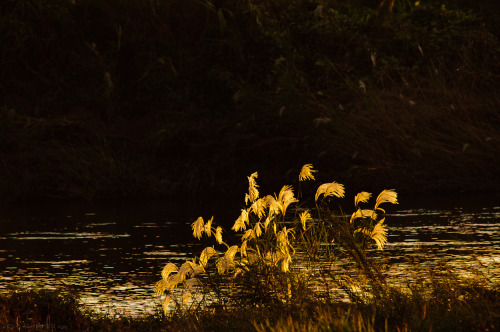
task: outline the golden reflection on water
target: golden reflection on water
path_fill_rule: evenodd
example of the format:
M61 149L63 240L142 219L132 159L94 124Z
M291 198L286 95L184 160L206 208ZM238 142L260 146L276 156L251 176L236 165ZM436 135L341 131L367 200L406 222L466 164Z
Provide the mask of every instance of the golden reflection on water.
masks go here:
M189 223L193 220L169 217L169 211L147 218L139 212L133 215L126 211L121 214L115 210L107 216L98 213L81 213L82 217L77 219L75 210L71 219L66 217L50 222L39 217L37 223L13 223L0 229L0 264L1 272L0 291L7 292L11 286L57 288L63 288L80 293L84 303L94 310L106 313L121 313L136 315L154 312L160 307L159 300L153 297L155 283L164 264L170 261L183 261L202 247L191 238ZM389 238L384 251L373 250L372 254L376 255L385 266L389 282L396 284L417 282L427 278L430 271L443 273L449 268L459 272L461 277L474 277L480 274L494 281L500 281L500 208L495 206L468 211L462 208L448 209L411 209L401 210L386 216L386 222L389 229ZM327 265L333 275L347 274L340 261L330 266L325 262L318 272ZM324 283L319 282L313 287L324 292ZM337 291L337 296L342 299L342 291ZM294 259L295 265L300 260Z

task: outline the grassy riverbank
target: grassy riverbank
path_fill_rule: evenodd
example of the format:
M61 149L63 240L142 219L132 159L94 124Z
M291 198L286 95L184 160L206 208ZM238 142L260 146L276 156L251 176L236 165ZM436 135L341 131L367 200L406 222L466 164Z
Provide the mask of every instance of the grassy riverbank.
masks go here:
M279 184L288 172L312 161L326 177L333 177L353 188L379 190L381 184L407 191L498 190L500 162L500 97L497 90L500 80L499 8L486 2L446 1L397 2L392 10L378 8L374 0L341 1L204 1L186 0L149 2L108 0L46 1L5 1L0 7L0 32L4 41L0 61L0 167L0 196L11 199L135 197L234 192L234 182L258 168Z
M500 329L500 288L497 275L498 263L493 256L477 268L471 263L466 274L438 261L425 267L417 262L425 260L425 254L404 272L389 275L382 250L387 241L386 212L389 204L399 204L395 190L384 190L376 198L372 209L362 207L370 203L371 193L359 192L354 199L355 213L338 215L333 201L345 195L344 185L335 182L319 185L314 197L316 210L310 210L301 205L290 186L284 186L278 195L261 195L257 181L258 173L248 176L248 191L245 195L245 207L231 229L235 234L224 231L212 218L205 222L201 216L191 225L193 236L206 246L199 255L182 263L168 262L160 273L151 300L159 304L156 314L136 316L94 314L83 306L77 295L65 289L55 291L15 289L9 294L0 295L0 325L10 329L36 328L50 330L112 331L465 331L494 331ZM298 177L302 188L317 176L311 165L304 165ZM287 207L299 205L296 210Z
M79 304L78 298L59 291L45 291L19 290L10 294L0 296L0 325L6 329L33 326L49 330L111 331L316 331L331 330L354 331L394 331L398 330L417 331L494 331L500 327L500 288L496 285L485 285L483 280L479 283L470 282L465 284L458 281L453 277L439 281L434 281L425 285L415 285L409 293L396 288L388 289L385 297L363 303L353 304L339 303L320 303L315 299L308 299L299 304L277 305L259 308L254 307L225 310L214 308L203 310L176 312L166 317L161 314L139 317L109 316L92 314Z

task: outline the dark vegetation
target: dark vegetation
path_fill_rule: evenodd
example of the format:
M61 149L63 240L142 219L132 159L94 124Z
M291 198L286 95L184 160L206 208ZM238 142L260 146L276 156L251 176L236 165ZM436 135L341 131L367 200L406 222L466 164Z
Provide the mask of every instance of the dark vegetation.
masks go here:
M329 182L332 178L356 189L378 190L382 184L405 192L498 190L500 162L500 97L497 90L500 82L499 6L490 1L421 1L419 6L404 0L396 1L393 8L378 8L378 1L288 0L265 1L205 0L140 1L124 0L6 0L0 4L0 32L2 39L0 63L0 196L11 199L140 197L234 192L234 183L257 169L270 176L264 182L280 182L291 168L295 171L305 163L314 163Z
M500 288L484 284L484 279L465 283L451 274L430 279L412 285L409 292L393 287L387 287L383 295L361 303L324 302L310 297L309 292L294 293L294 301L283 305L276 302L266 306L240 306L236 308L225 310L216 307L212 308L174 312L164 317L161 312L147 316L133 317L92 314L80 304L77 295L72 295L64 290L51 291L45 290L19 290L6 295L0 295L0 325L5 330L16 330L33 329L54 331L58 330L101 331L384 331L497 331L500 325ZM256 294L261 299L272 294Z

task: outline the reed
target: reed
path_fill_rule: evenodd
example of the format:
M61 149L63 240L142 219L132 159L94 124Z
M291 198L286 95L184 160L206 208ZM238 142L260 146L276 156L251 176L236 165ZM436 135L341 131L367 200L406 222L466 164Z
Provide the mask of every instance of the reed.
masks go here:
M290 217L289 206L299 204L291 185L283 186L278 194L261 196L257 182L258 172L248 176L248 192L245 196L245 206L232 228L240 242L231 246L222 240L222 227L213 228L213 217L205 223L201 216L192 224L193 236L198 239L215 236L216 244L205 248L197 258L187 261L179 267L169 262L162 271L162 278L156 285L156 295L164 297L163 304L164 313L168 314L170 304L173 299L177 306L193 307L197 308L206 306L207 297L212 292L218 293L219 305L226 307L245 301L245 306L257 306L272 303L297 303L307 300L305 294L318 291L317 296L306 296L310 298L321 297L320 293L328 289L337 278L332 278L328 266L341 259L347 258L357 263L358 271L370 280L373 293L382 291L383 278L367 257L366 251L372 242L381 250L387 240L387 231L382 204L388 203L397 204L397 193L393 190L384 190L378 195L373 209L362 209L360 204L368 202L372 193L362 192L356 195L354 202L356 210L350 217L333 213L329 209L332 199L344 197L344 185L334 182L318 185L315 196L316 207L319 218L312 218L310 210L304 208L300 214ZM316 171L310 163L302 167L299 177L301 182L315 179L313 175ZM218 280L226 285L217 285L216 289L204 288L215 284L203 281L214 274L218 274ZM342 282L349 281L351 290L355 289L353 278L348 276ZM193 297L192 289L200 291L204 296ZM320 279L323 287L313 287ZM344 272L351 275L353 270ZM224 298L220 296L223 288ZM349 291L353 296L355 292Z
M216 243L203 249L200 255L179 266L168 262L162 272L162 278L156 285L156 295L163 298L163 313L166 320L176 322L180 319L194 330L229 328L251 328L257 331L301 331L332 330L361 331L390 330L440 330L479 331L498 328L500 317L497 313L500 303L498 284L491 282L487 274L476 273L473 278L461 276L449 268L441 267L442 274L431 269L415 281L399 280L398 284L388 283L382 269L371 254L376 250L382 250L387 240L388 229L385 219L385 205L398 203L396 190L383 190L376 198L372 209L366 207L372 197L371 193L361 192L354 196L354 213L346 214L333 203L345 196L345 187L335 181L318 185L313 201L314 209L307 208L295 196L292 186L284 186L278 194L262 196L257 183L258 172L248 176L248 191L245 195L245 206L231 228L237 237L232 237L219 226L215 226L213 217L207 222L201 217L192 223L193 237L208 241L215 237ZM315 180L315 170L310 163L302 168L299 178L302 182ZM236 238L236 243L225 243L226 238Z

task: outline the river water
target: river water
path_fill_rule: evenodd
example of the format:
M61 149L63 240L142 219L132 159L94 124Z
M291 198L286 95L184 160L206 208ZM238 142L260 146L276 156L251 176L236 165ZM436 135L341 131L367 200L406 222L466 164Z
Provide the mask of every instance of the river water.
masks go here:
M141 315L159 310L159 300L153 296L155 282L160 278L161 269L169 261L179 262L191 257L202 249L202 244L191 236L191 223L200 215L207 219L215 215L214 223L229 231L242 206L236 199L226 198L214 201L182 201L73 203L63 202L49 202L26 205L0 207L0 292L7 293L17 286L36 289L64 289L78 291L85 305L98 312L112 314ZM389 228L388 244L382 254L388 263L391 278L400 279L415 271L415 267L443 263L460 270L464 274L485 273L489 279L500 280L500 196L474 196L399 198L401 204L387 207L386 224ZM346 211L350 202L346 199L341 203ZM423 260L421 249L427 251Z

